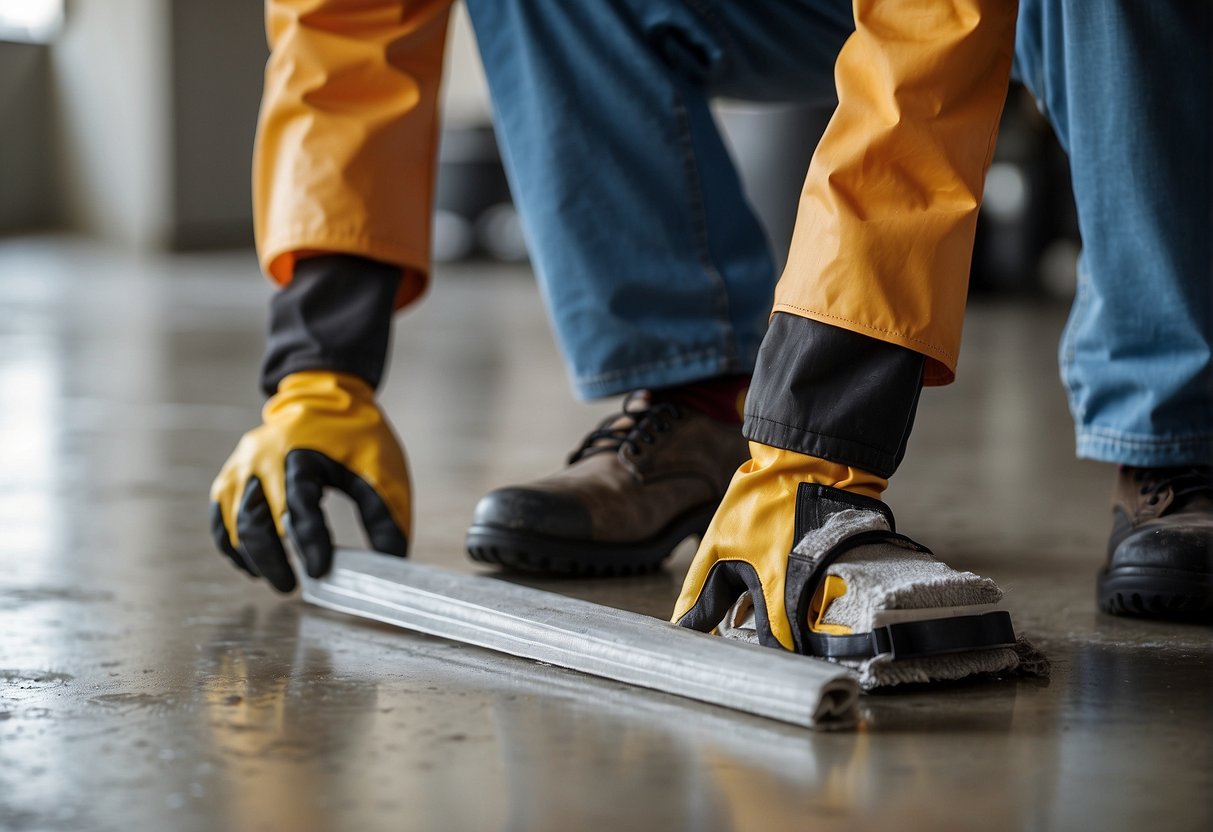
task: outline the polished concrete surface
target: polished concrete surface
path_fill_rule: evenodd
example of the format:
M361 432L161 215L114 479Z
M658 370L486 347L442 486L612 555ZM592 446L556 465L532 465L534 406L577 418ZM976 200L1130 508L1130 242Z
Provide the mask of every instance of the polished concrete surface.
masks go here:
M1095 612L1092 592L1108 522L1109 469L1073 460L1071 429L1055 373L1054 346L1065 312L1053 306L981 303L971 310L959 383L925 393L910 454L889 495L903 529L959 565L989 575L1005 586L1019 626L1053 659L1052 680L986 682L864 698L862 727L851 733L817 734L311 609L246 579L211 549L205 517L209 481L242 431L257 420L256 368L267 290L249 253L138 259L74 240L0 240L0 828L33 830L612 829L708 830L1213 829L1213 638L1208 627L1118 620ZM521 268L465 267L443 269L427 303L401 317L384 401L409 449L417 491L416 559L471 572L460 545L474 502L488 488L546 472L613 403L573 403L531 280ZM692 551L685 546L664 572L638 580L535 582L549 588L658 615L667 614ZM349 543L357 541L347 512L337 519Z

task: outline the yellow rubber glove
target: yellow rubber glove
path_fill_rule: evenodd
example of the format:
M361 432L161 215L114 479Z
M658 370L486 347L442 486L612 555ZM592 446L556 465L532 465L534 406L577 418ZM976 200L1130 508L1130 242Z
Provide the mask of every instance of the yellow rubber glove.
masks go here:
M333 546L320 504L326 486L344 492L355 502L370 543L375 550L400 557L406 556L411 522L410 484L404 453L389 424L374 401L372 388L356 376L326 371L309 371L287 375L262 410L263 425L245 434L215 480L210 493L212 530L217 548L254 577L263 577L282 593L295 588L295 576L287 560L281 538L288 533L302 556L309 576L320 577L330 569Z
M733 478L691 564L671 620L677 624L706 632L716 628L739 597L748 590L754 600L758 635L761 643L796 650L786 595L789 558L794 542L797 491L802 482L830 486L876 501L887 486L887 479L847 466L750 441L751 459L742 465ZM810 599L797 599L793 602L798 606Z

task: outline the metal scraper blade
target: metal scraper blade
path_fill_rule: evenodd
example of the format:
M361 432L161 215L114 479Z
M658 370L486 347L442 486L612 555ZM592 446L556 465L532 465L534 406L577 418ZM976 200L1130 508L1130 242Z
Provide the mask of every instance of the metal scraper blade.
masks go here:
M302 597L309 603L411 630L642 687L815 729L850 727L856 720L859 686L850 671L829 662L695 632L657 619L487 577L463 575L367 551L338 549L331 571L319 580L301 576Z

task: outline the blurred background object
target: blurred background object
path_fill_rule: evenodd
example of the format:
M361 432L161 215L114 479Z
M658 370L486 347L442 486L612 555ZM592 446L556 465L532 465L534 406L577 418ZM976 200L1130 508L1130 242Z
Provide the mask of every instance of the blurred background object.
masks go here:
M43 43L52 39L62 24L63 16L63 0L0 0L0 37L9 40Z
M0 234L52 229L79 233L136 249L181 251L248 246L252 243L249 168L266 49L261 4L239 0L0 0ZM1078 240L1065 157L1026 91L1012 89L981 215L972 280L973 292L1072 295ZM524 230L513 207L492 131L489 101L471 30L461 6L455 7L443 98L444 122L437 187L434 256L441 263L480 257L509 262L526 260ZM790 239L803 174L829 114L825 110L720 102L716 110L752 203L766 227L779 263Z
M973 260L970 292L1035 294L1042 293L1067 299L1074 295L1078 246L1077 218L1070 185L1070 173L1067 158L1027 90L1016 84L1011 90L1004 112L994 159L987 176Z

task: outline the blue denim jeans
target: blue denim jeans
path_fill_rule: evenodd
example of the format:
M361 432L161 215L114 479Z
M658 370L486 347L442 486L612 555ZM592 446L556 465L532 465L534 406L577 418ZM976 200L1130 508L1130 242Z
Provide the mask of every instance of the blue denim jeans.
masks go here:
M767 240L746 198L708 107L711 97L828 104L834 97L833 64L853 25L850 2L832 0L467 0L492 92L498 135L543 294L578 395L594 397L751 370L767 322L776 275ZM1210 282L1209 4L1203 0L1111 0L1078 4L1061 0L1022 0L1016 70L1037 97L1070 155L1084 242L1078 297L1062 346L1063 375L1074 412L1080 456L1138 465L1170 465L1213 460L1213 299Z
M1211 146L1211 4L1205 0L1097 0L1021 0L1014 71L1035 95L1070 158L1083 248L1079 264L1077 296L1060 346L1061 369L1076 427L1078 453L1080 457L1141 466L1213 464L1213 150Z
M583 397L605 396L641 387L662 387L722 374L750 372L767 325L777 276L768 241L746 198L708 106L711 97L831 102L834 96L833 63L853 25L849 2L808 3L797 0L716 3L711 0L470 0L468 4L494 102L497 135L542 291L576 391ZM799 180L805 171L787 172Z

